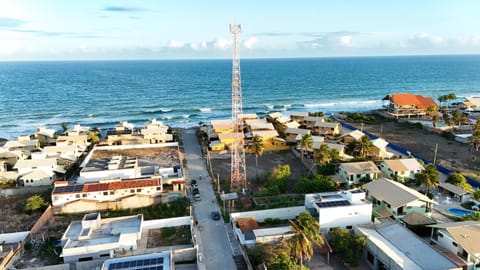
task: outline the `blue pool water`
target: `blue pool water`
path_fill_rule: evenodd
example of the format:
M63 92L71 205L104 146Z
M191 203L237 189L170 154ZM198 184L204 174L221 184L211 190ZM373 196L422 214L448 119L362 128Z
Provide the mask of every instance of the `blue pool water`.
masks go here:
M473 215L474 212L469 210L462 209L456 208L449 208L447 211L452 214L457 216L464 217L469 215Z

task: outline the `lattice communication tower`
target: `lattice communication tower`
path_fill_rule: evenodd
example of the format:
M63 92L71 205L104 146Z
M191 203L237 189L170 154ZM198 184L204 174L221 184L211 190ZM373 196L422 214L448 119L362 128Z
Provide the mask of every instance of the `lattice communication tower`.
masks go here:
M231 152L231 190L238 190L242 188L247 188L246 181L246 171L244 145L243 123L240 117L243 113L241 80L240 71L240 63L238 43L237 37L241 30L241 25L231 24L230 27L230 31L233 36L233 50L232 73L232 126L234 137Z

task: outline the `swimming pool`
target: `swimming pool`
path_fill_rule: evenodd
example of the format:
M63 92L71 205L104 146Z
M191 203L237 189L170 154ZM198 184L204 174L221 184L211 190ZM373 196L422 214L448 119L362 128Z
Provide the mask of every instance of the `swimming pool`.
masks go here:
M473 211L457 208L448 208L447 211L451 214L458 216L463 217L471 215L475 214L474 213Z

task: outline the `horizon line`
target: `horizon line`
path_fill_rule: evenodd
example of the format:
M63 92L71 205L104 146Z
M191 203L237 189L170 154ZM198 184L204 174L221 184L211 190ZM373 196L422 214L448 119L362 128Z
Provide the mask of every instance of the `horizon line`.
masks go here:
M90 59L26 59L8 60L4 60L0 59L0 63L34 62L99 62L103 62L128 61L192 61L221 60L219 61L228 60L232 60L232 58L217 57L209 58L192 58L180 57L178 58L122 58L112 59L108 58ZM361 55L339 56L303 56L281 57L249 57L241 58L241 60L267 60L296 59L327 59L350 58L382 58L405 57L424 57L447 56L480 56L480 53L467 53L465 54L460 53L456 54L416 54L394 55Z

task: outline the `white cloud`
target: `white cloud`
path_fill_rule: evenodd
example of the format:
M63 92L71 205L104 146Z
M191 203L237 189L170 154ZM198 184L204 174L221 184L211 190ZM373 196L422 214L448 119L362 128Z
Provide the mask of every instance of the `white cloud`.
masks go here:
M253 49L253 47L257 42L257 38L255 37L251 37L249 38L243 42L243 44L246 49Z
M181 41L175 40L171 40L169 41L167 46L170 48L176 49L181 48L185 46L185 43Z
M203 42L196 42L198 43L194 42L190 43L190 48L195 51L204 50L208 49L208 45L206 41L201 41Z
M22 49L22 44L19 42L15 40L2 40L4 41L0 42L0 55L6 55L11 54Z
M222 38L217 38L213 43L214 48L222 50L224 50L229 47L232 43L232 41Z
M409 44L416 46L436 46L447 45L446 41L443 37L431 34L424 32L420 33L419 33L412 35L414 36L409 39Z
M342 46L343 47L353 47L352 40L352 36L350 35L343 35L338 38L338 45Z

